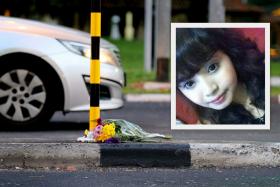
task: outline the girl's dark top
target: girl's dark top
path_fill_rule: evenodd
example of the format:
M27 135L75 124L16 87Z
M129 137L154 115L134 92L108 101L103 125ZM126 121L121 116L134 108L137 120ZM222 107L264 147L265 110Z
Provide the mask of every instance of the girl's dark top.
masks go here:
M254 119L253 122L253 124L264 124L265 122L265 115L262 116L262 117Z

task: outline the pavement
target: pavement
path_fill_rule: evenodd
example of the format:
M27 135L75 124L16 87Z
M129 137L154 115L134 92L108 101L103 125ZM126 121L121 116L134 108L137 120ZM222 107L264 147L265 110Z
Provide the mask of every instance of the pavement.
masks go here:
M170 167L174 168L181 167L192 167L196 168L207 167L246 167L250 166L261 167L280 167L280 143L276 142L260 142L256 141L244 142L211 142L211 143L196 141L176 140L166 140L155 143L132 143L110 144L91 143L65 142L43 143L18 143L0 142L0 169L6 168L19 169L25 168L46 169L57 169L57 168L69 170L84 169L89 169L97 167L126 166L137 167ZM131 102L170 102L170 96L166 94L151 94L149 95L127 95L126 99ZM270 99L273 102L279 102L278 97ZM274 84L276 82L270 81Z

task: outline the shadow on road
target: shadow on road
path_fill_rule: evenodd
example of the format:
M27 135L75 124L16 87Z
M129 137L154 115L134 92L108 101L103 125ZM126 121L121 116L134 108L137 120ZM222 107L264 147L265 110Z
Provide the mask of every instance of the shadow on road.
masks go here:
M6 131L7 132L24 132L33 131L31 132L40 131L69 131L80 130L84 130L88 128L88 123L70 122L48 122L48 123L37 125L39 126L14 126L6 127L0 126L0 131L2 132Z
M79 112L64 114L61 112L56 112L53 116L49 122L41 123L36 124L32 126L24 125L10 126L3 124L0 125L0 131L2 132L4 131L9 132L24 132L33 131L31 132L40 131L69 131L80 130L84 130L88 128L88 113L86 112Z

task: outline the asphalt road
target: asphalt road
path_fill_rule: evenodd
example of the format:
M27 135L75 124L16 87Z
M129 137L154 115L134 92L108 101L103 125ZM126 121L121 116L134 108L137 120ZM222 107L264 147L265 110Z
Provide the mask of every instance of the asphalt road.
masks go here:
M194 130L182 130L170 131L170 104L166 102L160 103L141 103L127 102L123 108L116 110L102 112L101 115L103 119L124 119L135 123L139 125L148 132L155 132L165 134L170 134L173 136L173 140L182 141L193 142L197 141L202 142L221 142L234 141L238 142L251 141L274 142L280 142L280 128L279 121L280 105L274 104L271 105L271 130ZM48 126L43 128L38 123L38 128L35 129L22 131L1 127L0 138L0 142L73 142L80 136L82 136L83 132L88 126L88 113L86 112L69 113L65 115L59 112L55 114Z
M141 168L105 168L89 171L75 171L71 172L67 171L32 171L20 170L16 171L0 170L0 186L22 186L20 187L47 186L57 187L64 186L70 187L85 186L96 186L105 187L118 186L124 187L126 186L133 187L154 186L152 187L161 186L159 187L172 186L176 187L179 186L202 187L247 187L251 186L258 187L275 187L280 186L280 168L243 168L221 169L216 168L202 169L181 169L177 168L175 169Z

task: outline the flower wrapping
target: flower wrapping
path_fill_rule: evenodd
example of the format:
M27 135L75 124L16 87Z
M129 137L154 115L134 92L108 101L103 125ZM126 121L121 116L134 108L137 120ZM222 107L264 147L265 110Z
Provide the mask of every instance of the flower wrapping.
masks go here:
M137 142L143 142L158 141L160 137L161 138L165 139L169 139L172 137L156 133L149 133L145 131L139 126L133 123L120 119L106 119L99 123L95 128L92 133L90 137L94 138L93 139L93 142L117 143L122 142L130 142L128 141ZM87 129L84 134L85 137L89 136L89 132Z

